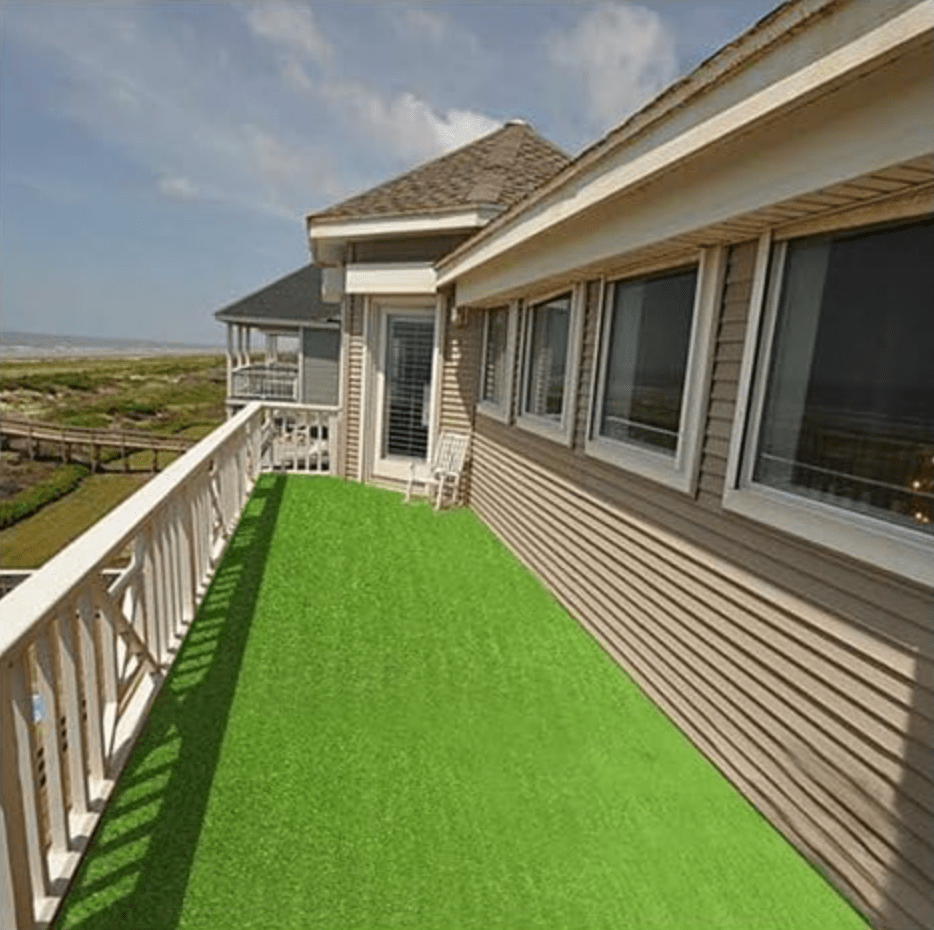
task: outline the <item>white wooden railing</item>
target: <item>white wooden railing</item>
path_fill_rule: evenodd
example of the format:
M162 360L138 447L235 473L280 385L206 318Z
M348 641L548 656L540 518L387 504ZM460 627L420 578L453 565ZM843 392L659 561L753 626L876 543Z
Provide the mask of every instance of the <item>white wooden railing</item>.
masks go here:
M264 431L264 452L262 464L264 469L289 470L296 472L322 474L332 472L334 463L338 456L341 423L340 408L291 404L266 404L267 416Z
M231 374L231 394L232 398L296 401L298 397L298 369L297 365L275 364L271 365L257 364L234 369Z
M51 920L168 668L171 664L266 457L268 463L271 416L261 404L254 402L194 447L0 601L0 926L5 930L31 930ZM116 561L126 563L115 578L110 570Z

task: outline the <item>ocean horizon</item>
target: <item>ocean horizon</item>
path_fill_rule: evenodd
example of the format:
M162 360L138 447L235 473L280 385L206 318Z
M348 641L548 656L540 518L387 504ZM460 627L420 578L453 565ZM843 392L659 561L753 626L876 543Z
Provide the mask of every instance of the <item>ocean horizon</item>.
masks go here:
M16 332L0 332L0 359L64 358L104 356L134 356L184 354L224 354L224 347L219 345L135 339L109 338L71 335Z

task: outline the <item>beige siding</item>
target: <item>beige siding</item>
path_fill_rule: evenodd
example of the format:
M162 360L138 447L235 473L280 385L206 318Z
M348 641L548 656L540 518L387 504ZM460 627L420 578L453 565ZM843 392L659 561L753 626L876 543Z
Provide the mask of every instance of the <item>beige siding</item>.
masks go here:
M446 327L443 368L442 372L440 429L469 433L473 424L474 409L478 398L482 333L482 315L477 313L469 313L462 324L453 325L449 322Z
M720 315L698 495L696 500L478 414L473 442L472 506L725 774L810 859L883 928L934 927L934 601L931 592L724 511L720 503L752 277L754 242L732 248ZM596 341L596 300L588 301L578 418L584 414ZM574 447L579 450L584 427L578 422Z
M347 478L357 478L360 458L359 440L360 436L361 394L363 375L364 346L363 335L363 315L364 302L362 297L351 296L346 298L346 316L344 324L345 348L347 355L344 367L343 437L344 459L337 473Z

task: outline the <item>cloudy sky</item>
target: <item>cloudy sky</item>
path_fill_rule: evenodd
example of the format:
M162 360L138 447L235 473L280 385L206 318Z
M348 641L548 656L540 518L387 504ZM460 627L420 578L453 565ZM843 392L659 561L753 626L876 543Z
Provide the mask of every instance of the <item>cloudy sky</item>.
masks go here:
M647 0L643 2L423 2L344 0L297 3L166 0L151 3L108 0L0 0L0 327L4 330L220 343L223 335L212 312L307 262L303 216L488 132L508 118L521 117L572 155L768 12L778 0Z

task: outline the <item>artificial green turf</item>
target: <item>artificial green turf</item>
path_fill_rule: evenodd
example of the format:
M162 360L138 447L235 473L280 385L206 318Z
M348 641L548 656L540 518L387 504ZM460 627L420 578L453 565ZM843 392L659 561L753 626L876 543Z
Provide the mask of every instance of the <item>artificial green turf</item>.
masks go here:
M840 930L866 924L728 784L469 511L434 513L426 505L406 506L396 494L330 480L265 476L260 483L118 789L57 925L61 928L331 928L630 930Z

